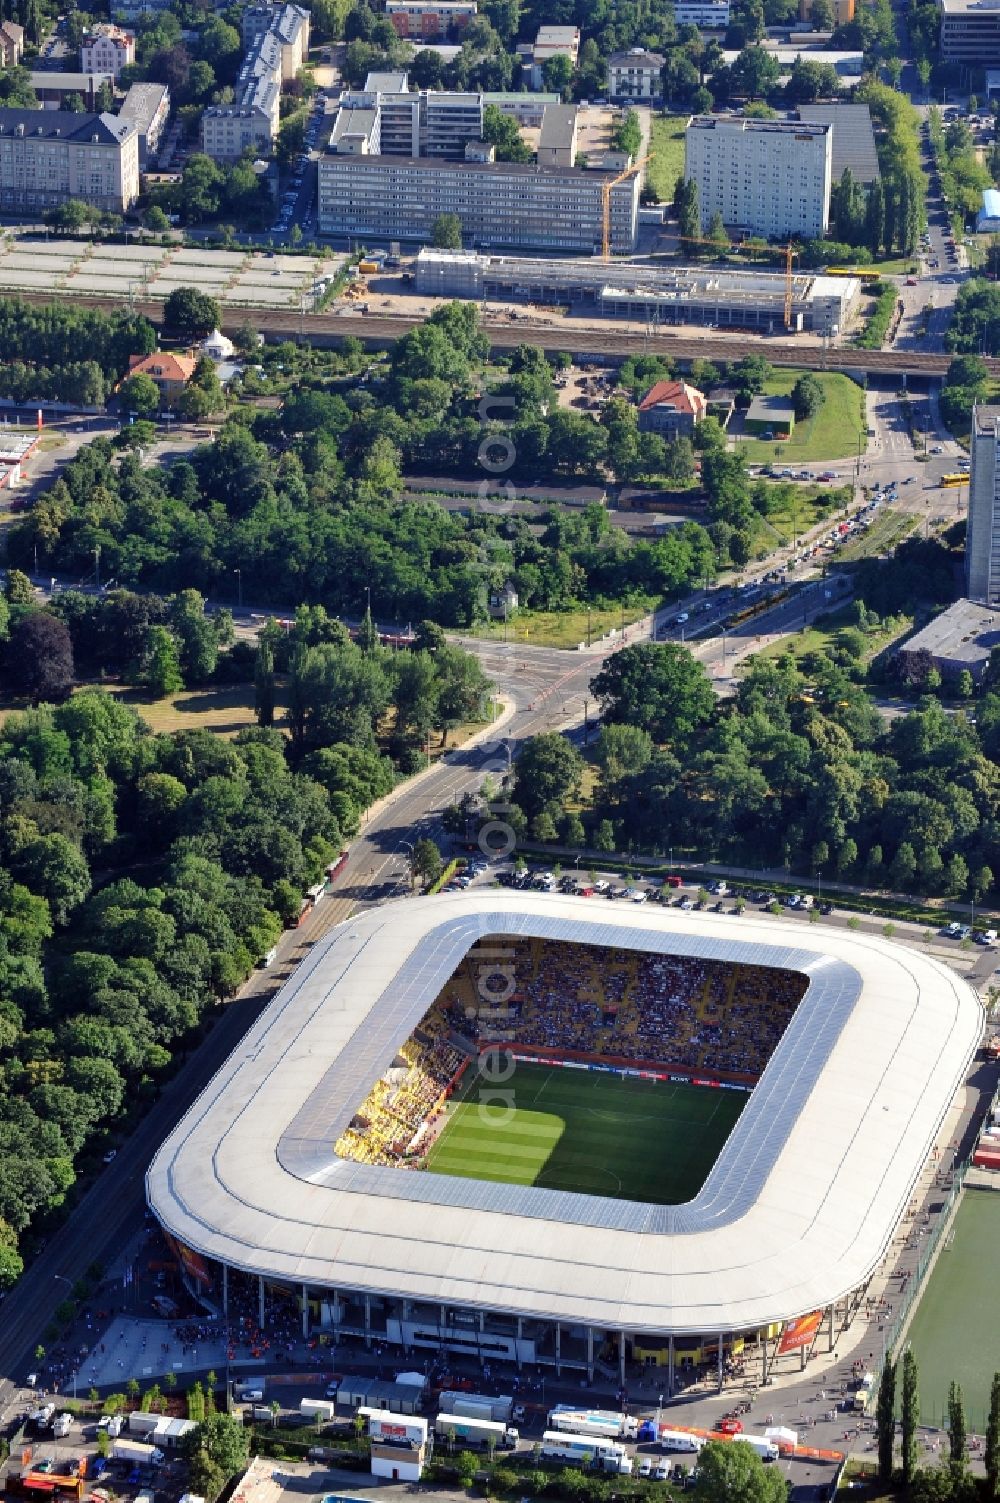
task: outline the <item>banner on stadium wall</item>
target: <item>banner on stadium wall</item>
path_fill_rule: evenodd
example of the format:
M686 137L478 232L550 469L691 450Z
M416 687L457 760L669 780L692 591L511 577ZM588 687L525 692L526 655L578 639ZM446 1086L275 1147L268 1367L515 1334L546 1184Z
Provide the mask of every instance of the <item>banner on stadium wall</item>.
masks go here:
M170 1233L165 1233L166 1240L173 1250L189 1277L206 1289L212 1289L214 1281L205 1261L202 1256L181 1242Z
M812 1343L821 1323L823 1311L814 1311L785 1324L783 1331L778 1343L777 1354L782 1355Z
M707 1088L739 1091L748 1094L754 1089L753 1083L696 1076L686 1073L611 1063L590 1058L569 1058L513 1046L508 1052L514 1060L526 1063L547 1065L555 1068L574 1069L640 1079L676 1083L691 1084Z

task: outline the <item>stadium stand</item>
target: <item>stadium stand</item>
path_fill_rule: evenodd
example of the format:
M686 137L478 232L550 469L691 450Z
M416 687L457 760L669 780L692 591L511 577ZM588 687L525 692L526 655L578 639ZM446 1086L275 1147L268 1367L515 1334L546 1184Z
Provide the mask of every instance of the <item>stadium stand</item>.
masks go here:
M767 1064L806 989L806 977L786 970L529 938L505 937L470 950L385 1075L375 1082L335 1148L343 1156L369 1164L398 1164L412 1158L423 1127L437 1116L468 1060L487 1044L496 1043L659 1066L694 1074L731 1076L755 1083Z

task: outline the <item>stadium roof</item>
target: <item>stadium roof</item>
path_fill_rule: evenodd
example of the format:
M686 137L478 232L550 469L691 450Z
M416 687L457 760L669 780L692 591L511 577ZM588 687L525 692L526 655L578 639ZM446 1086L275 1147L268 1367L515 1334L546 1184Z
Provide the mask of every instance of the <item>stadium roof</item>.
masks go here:
M341 1287L625 1330L708 1334L744 1330L821 1308L860 1285L880 1261L977 1046L983 1019L977 996L959 976L930 956L878 938L774 918L659 911L553 895L484 890L384 904L340 926L303 962L159 1151L147 1175L148 1203L162 1223L189 1247L227 1264L288 1282ZM694 1201L669 1207L363 1165L339 1159L332 1146L373 1080L388 1066L465 952L482 938L506 933L792 968L810 980L805 995L716 1164Z

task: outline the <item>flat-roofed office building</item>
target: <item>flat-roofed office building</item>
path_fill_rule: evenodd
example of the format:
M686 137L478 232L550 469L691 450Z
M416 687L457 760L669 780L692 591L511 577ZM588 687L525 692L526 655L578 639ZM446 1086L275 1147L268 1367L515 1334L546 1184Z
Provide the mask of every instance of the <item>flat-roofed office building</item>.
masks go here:
M966 593L970 599L994 605L1000 603L1000 406L976 406L973 412L971 462L965 560Z
M481 147L461 162L371 155L332 154L319 161L319 229L323 235L373 237L413 241L430 241L435 220L444 213L458 216L465 247L524 247L591 254L600 249L602 237L602 193L615 175L609 172L484 160L489 150ZM635 249L640 186L637 175L610 188L611 248L622 253Z
M976 68L1000 64L1000 0L939 0L941 17L940 34L940 50L942 61L970 64Z

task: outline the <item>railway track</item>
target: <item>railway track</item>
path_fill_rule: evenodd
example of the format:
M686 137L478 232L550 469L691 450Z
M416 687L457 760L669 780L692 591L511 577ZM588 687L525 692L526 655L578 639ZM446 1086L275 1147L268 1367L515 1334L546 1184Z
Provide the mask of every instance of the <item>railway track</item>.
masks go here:
M915 351L827 348L770 340L751 342L745 334L728 338L634 332L608 324L598 329L581 327L571 321L542 325L520 320L514 323L484 318L483 329L495 347L506 350L525 343L553 353L621 358L638 353L661 354L681 360L695 359L738 361L751 349L764 353L771 364L801 369L841 371L899 378L943 379L951 359L949 355ZM285 338L307 338L319 346L334 346L350 335L373 347L387 346L425 321L421 317L385 314L299 313L289 309L274 310L222 305L222 328L231 333L249 320L262 334ZM134 308L158 324L162 318L162 302L135 301ZM64 296L57 292L18 294L31 303L49 303ZM108 298L72 296L75 304L107 309ZM985 360L992 378L1000 380L1000 359Z

